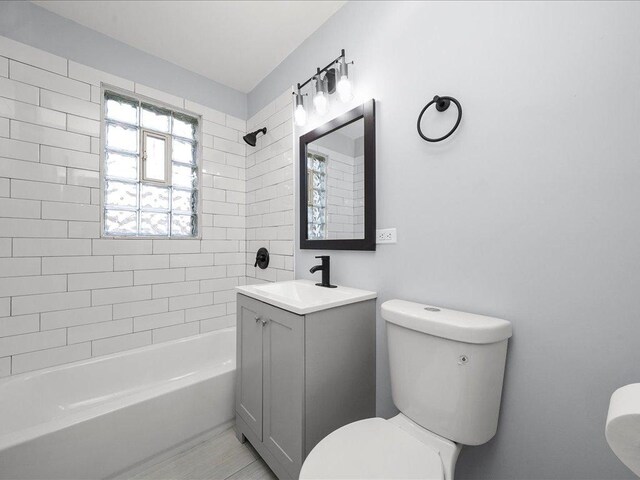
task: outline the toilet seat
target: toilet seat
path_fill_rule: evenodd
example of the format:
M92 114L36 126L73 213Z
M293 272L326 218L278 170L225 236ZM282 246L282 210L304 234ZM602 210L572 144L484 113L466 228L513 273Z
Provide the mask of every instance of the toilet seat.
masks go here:
M303 480L332 479L407 479L444 480L443 465L439 453L389 421L379 418L371 418L346 425L333 432L316 445L305 460L299 478Z

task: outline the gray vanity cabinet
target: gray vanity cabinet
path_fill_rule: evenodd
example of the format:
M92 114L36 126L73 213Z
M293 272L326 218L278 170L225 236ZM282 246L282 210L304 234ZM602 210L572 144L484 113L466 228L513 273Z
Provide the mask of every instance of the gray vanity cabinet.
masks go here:
M306 315L298 315L238 293L237 334L236 431L239 439L249 441L280 479L297 478L305 457L319 441L334 430L348 423L375 415L375 300L369 300Z

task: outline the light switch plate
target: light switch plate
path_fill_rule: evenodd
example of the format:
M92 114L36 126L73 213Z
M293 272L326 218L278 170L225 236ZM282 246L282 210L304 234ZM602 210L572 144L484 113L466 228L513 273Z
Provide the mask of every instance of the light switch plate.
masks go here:
M376 244L393 244L397 243L397 235L396 228L388 228L386 229L380 229L376 230Z

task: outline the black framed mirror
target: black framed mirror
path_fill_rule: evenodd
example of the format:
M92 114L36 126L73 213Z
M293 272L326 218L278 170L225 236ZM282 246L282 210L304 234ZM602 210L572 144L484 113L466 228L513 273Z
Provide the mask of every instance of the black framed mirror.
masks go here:
M375 128L375 101L372 99L363 104L316 128L300 137L300 249L347 250L375 250L376 208L376 186L375 171L376 167Z

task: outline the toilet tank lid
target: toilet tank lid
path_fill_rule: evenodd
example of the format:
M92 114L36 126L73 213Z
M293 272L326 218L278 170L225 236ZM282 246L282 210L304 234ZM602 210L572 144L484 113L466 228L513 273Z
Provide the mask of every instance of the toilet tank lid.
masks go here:
M403 327L431 335L462 342L480 344L486 344L498 342L507 339L512 336L512 330L511 323L502 319L448 309L417 303L394 299L384 302L381 307L382 315L385 320Z

